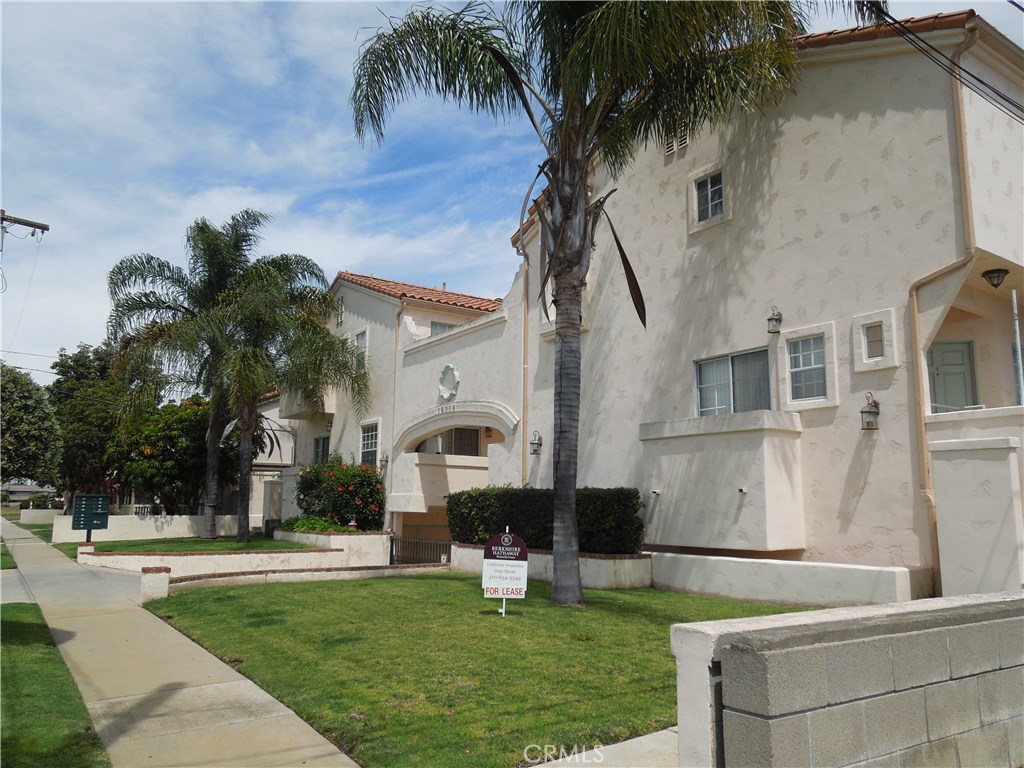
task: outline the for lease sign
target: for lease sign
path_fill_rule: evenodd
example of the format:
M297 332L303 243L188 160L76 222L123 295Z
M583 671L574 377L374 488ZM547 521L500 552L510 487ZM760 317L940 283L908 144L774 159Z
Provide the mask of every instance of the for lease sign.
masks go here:
M485 597L494 598L521 599L525 597L527 586L528 551L524 541L517 535L508 532L494 535L485 545L483 562L482 585Z

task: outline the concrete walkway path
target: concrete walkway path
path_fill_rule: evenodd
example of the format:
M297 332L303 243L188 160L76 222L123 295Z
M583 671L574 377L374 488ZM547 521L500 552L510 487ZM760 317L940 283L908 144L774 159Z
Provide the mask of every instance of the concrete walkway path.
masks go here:
M19 568L21 584L5 575L1 585L6 603L8 586L38 603L115 768L137 768L144 766L358 766L281 703L139 605L139 576L80 566L33 535L4 519L1 534Z

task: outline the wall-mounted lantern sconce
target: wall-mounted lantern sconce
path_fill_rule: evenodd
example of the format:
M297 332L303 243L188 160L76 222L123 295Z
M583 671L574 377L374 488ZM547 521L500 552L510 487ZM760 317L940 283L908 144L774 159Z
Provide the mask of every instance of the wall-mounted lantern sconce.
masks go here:
M767 319L767 332L770 334L779 334L782 320L783 318L777 307L773 305L771 314Z
M529 443L531 455L541 455L542 439L538 431L533 431L533 438Z
M333 426L333 420L329 419L325 421L324 426L325 428L328 432L332 430Z
M385 473L388 466L389 461L389 457L386 451L382 451L379 461L379 465L380 473L383 474Z
M484 429L484 433L486 438L491 438L493 435L493 429L490 427L485 427Z
M989 269L981 274L982 276L993 288L998 289L1010 272L1005 268Z
M861 418L861 426L862 430L877 430L878 428L880 410L878 401L874 398L872 393L868 392L866 395L867 404L860 410Z

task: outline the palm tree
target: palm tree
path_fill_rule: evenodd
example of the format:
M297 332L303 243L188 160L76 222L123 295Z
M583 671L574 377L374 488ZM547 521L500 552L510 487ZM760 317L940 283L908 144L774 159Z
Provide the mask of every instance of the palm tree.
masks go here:
M250 498L254 432L259 425L258 403L273 388L291 389L307 403L322 410L326 391L337 386L347 391L355 410L362 414L369 402L370 394L368 374L358 347L351 341L335 336L328 329L327 321L338 313L339 305L326 288L326 280L319 266L301 255L283 255L258 259L222 297L210 318L208 333L224 354L212 369L217 379L226 383L226 399L240 433L239 466L238 541L249 541L248 507Z
M219 338L208 332L210 319L223 293L241 277L250 264L260 240L260 230L270 217L265 213L248 209L232 216L229 221L217 228L204 218L197 219L187 230L185 242L188 259L188 270L146 253L133 254L117 263L108 274L108 288L112 303L107 329L112 340L120 343L123 354L140 358L155 355L173 376L174 384L183 389L196 388L210 399L210 411L206 442L206 467L203 536L215 536L215 514L220 502L219 473L220 444L229 421L226 383L218 377L219 363L225 353Z
M564 2L532 0L505 4L503 12L473 1L459 12L419 6L376 33L359 52L351 97L357 136L382 140L386 119L398 102L416 91L436 94L474 109L498 115L522 112L528 117L545 153L536 178L543 178L547 189L534 201L542 263L547 265L542 287L551 279L556 313L553 479L555 489L553 603L582 603L575 513L581 365L580 332L582 296L598 223L610 194L594 199L588 186L599 163L615 177L625 168L645 142L724 123L736 110L754 110L780 99L798 69L792 38L803 30L804 4L785 2ZM647 325L642 295L613 227L613 235L640 320ZM855 3L857 16L873 16L881 3ZM524 201L521 225L533 187Z

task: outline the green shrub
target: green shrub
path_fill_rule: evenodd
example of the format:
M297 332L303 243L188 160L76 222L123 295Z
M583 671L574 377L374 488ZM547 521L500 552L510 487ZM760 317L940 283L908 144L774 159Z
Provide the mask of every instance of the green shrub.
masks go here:
M504 531L506 526L521 537L531 549L551 549L553 532L553 489L490 487L450 493L448 497L448 525L454 541L471 544L483 544L496 533ZM577 492L576 512L580 552L597 554L635 554L643 545L644 525L638 515L641 505L639 491L634 488L579 488Z
M63 507L62 498L56 494L37 493L32 495L29 499L22 500L19 504L19 509L57 509Z
M385 507L385 493L378 470L371 465L347 462L338 455L333 455L327 459L306 467L300 474L296 490L296 502L305 515L326 518L346 527L353 518L359 530L382 530Z
M289 518L282 523L280 527L281 530L298 532L315 533L323 533L347 531L349 527L340 525L329 518L309 515L302 515Z

